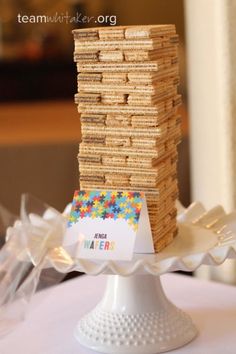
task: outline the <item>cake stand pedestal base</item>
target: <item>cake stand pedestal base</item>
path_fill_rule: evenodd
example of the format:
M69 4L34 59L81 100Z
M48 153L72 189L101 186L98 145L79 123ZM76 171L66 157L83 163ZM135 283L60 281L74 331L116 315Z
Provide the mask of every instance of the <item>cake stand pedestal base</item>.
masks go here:
M148 275L136 275L128 277L124 277L116 275L108 275L107 286L103 298L96 308L79 321L75 331L75 335L78 341L84 346L99 352L117 354L153 354L168 351L182 346L188 343L197 335L197 331L190 317L171 303L165 295L158 276Z

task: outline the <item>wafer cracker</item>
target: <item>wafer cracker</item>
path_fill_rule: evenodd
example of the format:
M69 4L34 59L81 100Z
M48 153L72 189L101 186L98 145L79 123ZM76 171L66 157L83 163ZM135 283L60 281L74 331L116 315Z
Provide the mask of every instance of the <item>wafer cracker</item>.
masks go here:
M150 128L154 128L159 126L164 122L172 117L176 115L174 110L170 111L164 112L158 115L132 115L131 118L131 125L132 127L136 127L137 129L142 128L144 128L148 130L149 132Z
M78 92L82 91L87 92L103 93L103 92L107 93L108 92L128 94L133 93L150 95L154 95L169 89L176 88L179 83L179 78L168 78L165 80L160 80L150 84L149 85L145 84L133 84L126 82L126 77L123 77L123 79L120 77L117 78L118 82L114 82L114 77L109 74L109 78L111 77L110 82L104 82L104 81L97 83L90 81L78 81ZM119 85L116 84L119 83Z
M146 169L156 166L159 161L159 159L152 158L148 157L140 159L140 157L138 156L129 156L126 158L126 162L127 166L132 167L136 167L137 169L144 168Z
M99 61L99 52L97 51L91 51L93 50L86 52L82 52L74 53L74 61L77 62L95 62Z
M77 62L77 68L78 72L120 72L147 71L158 71L171 67L171 64L164 64L157 59L156 61L144 62L124 62L122 63L118 62L112 63L114 62L105 63L101 62L95 63L83 63Z
M126 156L116 156L110 155L108 156L104 155L101 157L101 161L102 165L109 166L109 167L114 166L126 166L126 162L127 158Z
M77 94L77 100L78 104L83 103L96 103L101 102L101 94L99 93L87 93L81 92Z
M90 123L87 119L91 119L91 117L86 117L86 123L82 123L82 127L81 129L84 136L89 135L91 136L104 135L111 137L115 137L118 135L123 137L138 138L147 138L147 140L156 138L157 139L163 138L167 134L173 134L178 132L179 130L180 123L178 119L180 116L176 115L155 127L149 127L149 130L145 127L136 127L130 125L130 119L123 119L124 116L118 116L117 119L111 117L111 122L101 118L95 116L95 123ZM85 120L84 116L82 119Z
M106 48L107 51L125 47L131 49L143 47L150 45L157 47L161 47L160 43L164 42L164 46L166 46L166 38L172 38L169 40L169 44L176 44L178 40L175 30L174 26L167 28L162 27L146 26L141 29L135 26L131 27L118 26L114 28L95 28L91 30L75 30L73 31L75 43L75 48L86 49L93 47L99 50Z
M172 219L173 218L177 217L176 216L175 202L174 204L172 200L171 200L168 205L162 207L157 210L158 209L151 209L153 208L149 205L148 204L148 209L150 222L153 226L158 225L159 222L167 216L165 215L170 215ZM164 200L162 199L164 198L160 198L160 201Z
M114 127L115 130L118 127L126 127L131 126L131 116L129 115L122 115L118 114L114 115L110 114L107 114L105 122L105 125L108 127Z
M173 238L177 230L176 220L174 220L168 225L163 225L162 228L158 229L153 228L152 230L152 234L154 245L161 239L168 234L172 233L172 236Z
M123 50L135 50L142 48L145 50L154 50L160 48L162 48L163 38L159 37L156 38L136 40L119 40L117 39L108 41L106 40L101 40L87 41L85 40L81 41L77 39L75 39L75 53L84 51L95 50L101 51L102 50L106 51Z
M105 178L103 173L99 173L98 175L98 172L95 176L95 174L89 174L83 175L85 174L80 174L80 182L101 183L103 183Z
M155 140L165 137L168 131L168 122L164 122L157 127L151 128L148 132L146 128L133 128L130 126L125 125L121 126L113 126L97 125L93 124L93 125L86 124L86 125L82 124L81 130L84 136L95 136L98 134L102 134L112 138L112 137L116 138L118 134L120 138L121 137L130 137L134 143L134 146L136 146L136 141L138 141L138 138L147 138L144 141L145 145L148 140L153 146L159 143ZM143 140L140 140L140 143L143 143ZM171 129L175 129L174 125Z
M160 211L152 210L152 209L149 204L148 206L148 210L150 221L152 228L153 231L157 231L159 227L164 227L162 226L168 227L172 224L176 223L176 216L177 214L175 204L176 203L170 202L169 206L168 204L165 210L163 207ZM163 199L162 197L161 200Z
M143 115L157 115L167 111L171 110L181 104L181 99L178 95L164 101L159 102L154 105L146 106L134 106L126 104L114 105L105 105L101 103L95 104L91 106L85 103L80 102L78 94L75 94L75 103L78 104L78 112L85 113L111 114Z
M94 29L90 28L91 29L85 29L75 30L73 31L74 39L81 41L89 41L89 40L93 41L98 39L99 37L98 31L95 27Z
M138 175L137 173L136 175L132 174L130 178L130 186L134 188L135 189L141 189L144 187L154 188L158 186L158 185L164 178L168 177L170 173L173 173L173 176L176 172L176 167L173 166L172 168L168 170L164 170L157 176L148 174L147 172L145 175L145 173Z
M109 188L109 187L116 186L119 182L119 184L122 188L122 189L127 186L128 183L129 185L129 176L125 175L117 175L113 173L106 173L105 176L105 186Z
M98 125L104 125L106 120L106 115L102 114L86 114L82 113L80 117L81 122L82 126L84 124L93 124L97 126Z
M111 73L107 72L103 72L102 75L102 82L103 84L108 83L112 83L117 84L124 83L128 81L127 74L126 72L113 72Z
M177 232L177 228L175 227L163 236L155 241L154 242L154 246L155 252L159 253L160 252L167 246L172 242Z
M124 56L123 51L117 50L115 51L99 51L99 56L95 59L102 62L123 62L124 58Z
M131 146L131 141L130 137L119 137L117 136L116 138L108 136L106 136L105 139L105 145L109 147L127 147Z
M98 165L96 164L101 164L102 162L102 157L99 155L85 155L79 154L78 157L78 161L81 163L85 163L90 165L90 166L95 164Z
M168 33L169 34L175 34L175 26L173 25L150 25L148 26L130 26L125 29L125 38L128 39L133 39L142 38L140 39L148 38L152 38L154 37L163 35Z
M105 176L105 186L107 187L112 186L116 186L118 182L124 188L129 182L129 176L127 175L120 175L112 173L106 173Z
M89 51L79 51L77 50L74 54L74 61L77 62L84 63L89 62L93 63L102 62L143 62L154 61L159 59L168 58L173 58L172 63L177 62L177 46L170 46L170 47L153 50L116 50L110 51L94 50L90 49Z
M156 85L160 84L160 80L164 81L170 79L174 80L174 84L177 85L179 81L178 76L178 65L171 65L171 67L167 69L163 69L159 71L147 72L134 72L130 73L126 72L111 72L95 73L87 72L79 73L77 79L78 77L78 85L81 83L86 83L91 85L91 86L95 84L100 82L104 84L114 84L112 85L128 83L127 84L140 87L146 85Z
M176 149L171 150L173 151L169 151L159 158L145 157L140 158L139 154L137 152L136 156L126 156L126 154L122 155L111 155L110 151L106 155L105 153L101 154L87 154L80 151L78 156L78 160L83 163L89 165L92 169L94 168L93 164L95 163L110 167L114 165L118 167L121 171L120 167L126 167L130 172L143 171L139 169L144 168L149 169L153 167L157 167L161 163L167 159L169 159L172 164L177 162L177 153Z
M134 114L145 114L156 115L166 111L169 107L169 109L173 108L173 101L168 101L169 105L168 106L164 103L162 102L157 105L153 106L138 106L138 107L125 104L121 105L110 105L98 104L91 106L92 105L87 105L84 103L80 103L78 97L76 97L75 100L76 104L78 104L78 112L81 113L88 113L109 114L126 114L130 115Z
M131 94L127 95L127 103L130 105L136 106L151 105L155 105L158 103L168 99L177 95L177 90L174 86L170 88L165 88L159 92L152 95L147 95Z
M159 150L157 146L163 146L163 152L171 151L180 141L181 134L181 130L177 126L171 129L165 130L161 133L155 135L151 134L148 136L144 137L138 134L135 137L135 134L122 134L118 137L116 134L112 135L106 134L106 131L102 130L98 131L98 129L93 133L92 131L84 133L84 129L82 126L82 133L83 131L82 139L82 143L92 143L96 148L96 145L104 144L111 147L132 147L137 151L145 150L148 155L148 150ZM173 142L169 143L167 139L169 136L173 138Z
M175 223L176 221L176 217L177 213L176 211L175 202L171 201L169 205L166 206L166 209L163 208L158 211L158 213L155 209L153 210L150 205L148 205L148 209L151 225L153 226L153 230L158 228L160 223L160 225L164 225L164 220L168 224L172 222L172 219ZM159 198L162 200L163 200L163 198Z
M127 75L128 81L129 83L140 84L150 84L154 83L159 80L164 79L166 79L170 77L177 77L178 75L178 66L176 65L171 65L170 67L162 69L163 70L158 71L148 72L143 71L143 72L138 71L136 72L129 72Z
M102 104L123 104L127 103L127 96L126 94L116 93L104 93L102 94L101 95L101 100Z
M158 225L154 226L151 225L151 227L153 238L154 243L158 241L161 237L162 239L162 235L167 233L174 229L175 231L176 227L176 221L177 220L173 219L167 224L164 217L164 219L161 221L159 221ZM168 216L166 216L166 220L169 220Z
M161 24L159 25L147 25L139 26L135 25L127 26L103 27L99 27L80 29L74 29L72 32L75 40L77 39L89 37L93 37L103 39L118 38L122 39L126 38L130 39L135 38L150 38L158 36L162 36L168 34L173 35L176 33L174 24Z
M137 152L140 158L146 157L155 158L161 158L165 154L175 149L176 145L175 141L171 140L171 141L167 140L164 144L157 145L155 149L149 149L145 147L139 147L138 151L137 148L132 146L124 147L120 147L112 146L112 154L115 156L133 156L137 157ZM82 141L80 145L80 152L83 154L88 154L111 155L111 148L104 145L104 138L102 138L102 144L97 145L95 140L91 139L92 144L88 144L84 141L82 136ZM98 141L100 142L100 137L98 137Z
M82 73L82 72L78 74L78 82L101 82L102 80L102 73Z
M123 60L126 61L132 62L147 61L153 61L164 57L162 56L171 57L177 57L177 47L172 47L168 48L163 48L156 50L152 50L128 51L123 51ZM97 62L97 57L93 60Z
M124 28L122 27L116 27L111 30L110 29L106 27L107 28L98 28L99 36L100 39L124 39Z
M140 170L140 168L133 167L124 165L120 165L118 166L114 164L104 164L103 160L99 166L94 166L93 162L88 161L79 159L81 162L79 168L81 172L85 173L89 173L93 172L94 168L96 168L97 172L107 173L111 173L125 175L129 175L130 179L130 185L136 186L137 184L139 187L141 182L143 186L146 186L147 180L151 181L156 185L163 179L167 176L176 174L176 164L169 161L160 163L158 166L148 168ZM152 187L151 182L150 182L149 186ZM97 164L98 159L95 164Z
M102 145L102 147L105 143L105 136L99 136L95 137L87 136L83 136L82 138L82 142L89 145L92 144L96 146L97 145Z

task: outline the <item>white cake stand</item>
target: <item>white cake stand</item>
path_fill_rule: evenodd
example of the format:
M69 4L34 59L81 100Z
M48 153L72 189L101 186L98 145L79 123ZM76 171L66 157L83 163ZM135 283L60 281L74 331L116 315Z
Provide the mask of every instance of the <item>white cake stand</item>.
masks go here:
M124 277L117 275L109 275L105 292L103 298L96 308L82 319L78 324L75 331L75 336L82 345L97 351L105 353L114 353L151 354L167 351L182 346L192 340L196 336L197 331L189 316L172 304L166 297L163 291L159 276L148 275L135 275L128 277Z
M207 213L200 203L194 203L187 210L182 210L178 217L179 227L179 232L173 243L158 254L135 254L130 262L112 261L79 260L69 270L77 270L92 275L97 275L103 273L108 274L107 285L103 298L92 311L80 320L75 330L75 336L82 345L99 352L117 354L153 354L168 351L183 346L195 338L197 334L197 330L189 316L170 302L165 295L160 280L160 275L176 270L195 271L201 264L216 265L223 263L226 258L236 258L236 217L235 213L226 215L222 207L216 207ZM61 266L56 259L51 258L53 266L62 272Z

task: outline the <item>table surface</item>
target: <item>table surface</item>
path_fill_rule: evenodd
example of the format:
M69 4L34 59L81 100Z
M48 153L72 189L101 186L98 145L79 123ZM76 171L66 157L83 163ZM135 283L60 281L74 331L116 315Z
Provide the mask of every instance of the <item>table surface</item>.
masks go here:
M106 278L103 274L97 277L87 276L81 276L44 291L37 293L34 297L26 320L19 325L13 332L0 340L0 354L6 354L91 354L95 352L82 347L74 338L73 332L77 322L81 317L93 308L100 299L104 291ZM198 279L176 274L167 274L161 277L166 294L172 302L190 314L199 331L198 337L185 347L175 350L172 354L197 354L202 353L213 354L236 354L236 287L203 281Z

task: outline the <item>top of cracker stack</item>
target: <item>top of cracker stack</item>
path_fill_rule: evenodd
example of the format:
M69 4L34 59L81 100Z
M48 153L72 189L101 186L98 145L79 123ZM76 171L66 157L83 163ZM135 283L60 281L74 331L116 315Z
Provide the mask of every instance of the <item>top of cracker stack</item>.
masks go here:
M82 29L74 30L73 32L75 43L74 59L77 63L77 68L79 72L83 73L89 72L91 77L91 73L95 73L92 81L101 81L98 74L96 78L96 73L108 73L127 72L129 81L134 83L140 80L152 81L160 77L155 73L160 71L165 68L167 70L173 69L173 64L177 64L177 54L176 45L178 42L178 37L175 32L175 25L151 25L147 26L128 26ZM140 76L139 72L144 73L144 78ZM80 79L87 80L86 75ZM106 79L111 81L111 76ZM117 80L122 80L120 75ZM106 81L105 76L102 81Z
M138 60L128 56L126 57L126 51L139 50L139 51L146 50L150 50L152 51L167 48L178 42L178 37L175 32L175 25L151 25L147 26L125 26L97 28L72 30L73 32L75 43L75 52L87 52L89 55L81 55L81 61L93 61L97 59L104 62L115 61L121 62L126 61L134 61ZM108 52L103 58L103 53L108 51L113 51L108 56ZM101 51L101 53L96 53L96 51ZM105 66L103 70L108 70ZM122 50L120 52L116 50Z
M158 36L162 36L166 34L175 34L175 25L171 24L162 24L164 25L159 25L127 26L105 27L100 27L80 29L76 29L71 32L74 34L74 39L85 40L113 39L121 39L146 38L152 38Z

